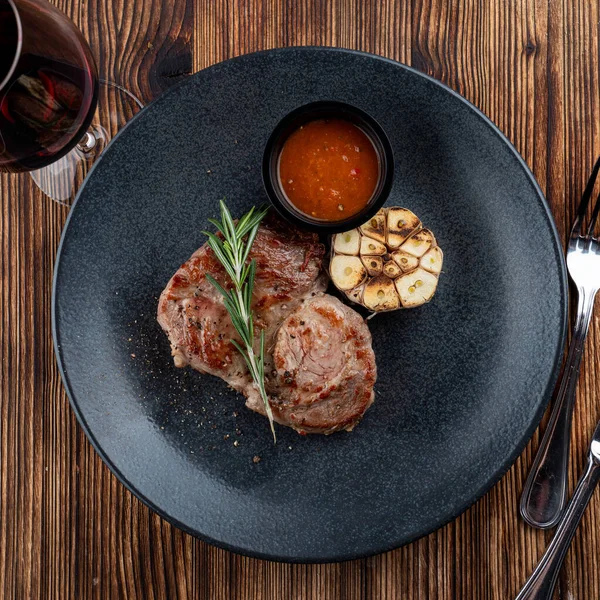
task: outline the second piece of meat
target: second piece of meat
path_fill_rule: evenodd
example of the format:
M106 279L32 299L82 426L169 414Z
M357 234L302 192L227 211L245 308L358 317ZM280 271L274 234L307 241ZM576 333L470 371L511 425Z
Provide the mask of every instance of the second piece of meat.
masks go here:
M269 381L268 390L275 419L280 423L290 426L303 433L330 433L340 430L351 430L358 422L374 399L374 385L376 378L376 366L369 329L360 315L333 296L323 294L308 299L285 320L278 332L272 356L277 375Z

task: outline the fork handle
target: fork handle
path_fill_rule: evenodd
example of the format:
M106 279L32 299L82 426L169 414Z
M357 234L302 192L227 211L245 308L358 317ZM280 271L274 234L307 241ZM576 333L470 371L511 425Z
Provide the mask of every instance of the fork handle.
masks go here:
M600 479L600 467L595 463L593 458L590 454L586 471L579 481L572 498L549 546L533 573L515 600L551 600L561 567L572 539L580 522L584 512Z
M582 355L593 309L596 291L585 291L579 287L577 316L571 342L560 385L548 425L543 437L522 494L520 508L522 518L532 526L543 529L554 527L559 520L566 501L570 438L573 407Z

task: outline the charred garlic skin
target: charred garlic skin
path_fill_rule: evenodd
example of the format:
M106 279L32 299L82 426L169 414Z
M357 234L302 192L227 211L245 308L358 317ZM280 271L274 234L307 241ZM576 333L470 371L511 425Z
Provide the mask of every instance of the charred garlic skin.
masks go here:
M334 235L331 246L330 276L335 286L345 294L351 301L362 305L374 313L416 307L429 302L435 293L443 263L443 253L431 231L423 226L419 218L408 209L400 207L387 207L382 209L366 223L355 229Z

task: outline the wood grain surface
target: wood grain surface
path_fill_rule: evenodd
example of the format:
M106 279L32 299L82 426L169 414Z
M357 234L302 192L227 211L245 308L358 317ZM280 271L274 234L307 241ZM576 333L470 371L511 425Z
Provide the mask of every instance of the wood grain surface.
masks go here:
M525 526L518 516L518 498L538 441L538 433L503 481L460 518L430 536L397 551L349 563L326 565L284 565L241 557L199 542L160 519L130 494L104 466L78 426L64 392L53 355L50 311L53 262L68 209L43 197L27 176L0 176L1 301L0 460L0 599L177 599L472 600L513 598L544 550L551 535ZM125 85L146 102L193 72L230 57L257 50L290 45L329 45L365 50L405 62L447 83L483 110L504 131L524 157L546 193L564 240L592 163L600 152L599 51L599 5L589 0L153 0L53 0L82 28L97 58L101 75ZM600 574L595 558L600 552L600 492L592 501L567 558L555 597L567 600L599 600ZM581 471L589 438L600 413L599 315L594 317L582 370L573 427L571 486Z

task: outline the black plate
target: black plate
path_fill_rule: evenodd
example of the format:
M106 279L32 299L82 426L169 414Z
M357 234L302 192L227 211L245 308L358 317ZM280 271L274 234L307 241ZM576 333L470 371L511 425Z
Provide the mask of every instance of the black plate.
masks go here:
M377 553L405 544L451 520L487 491L518 456L538 423L557 376L566 325L566 278L561 248L547 204L525 163L494 125L463 98L437 82L395 62L355 52L300 47L243 56L202 71L158 99L131 122L104 153L81 190L64 233L56 267L53 311L56 352L72 405L91 442L117 477L151 508L183 529L222 547L256 556L288 561L335 561ZM358 106L378 119L393 144L396 178L388 204L410 207L434 230L445 253L444 271L435 300L421 309L383 314L370 321L379 372L376 401L354 433L304 437L279 426L279 443L274 447L265 419L243 408L243 400L217 379L173 368L166 338L155 321L157 298L174 271L202 242L208 216L216 216L218 198L226 197L235 215L264 200L260 160L267 137L282 117L297 106L318 100L337 100Z

